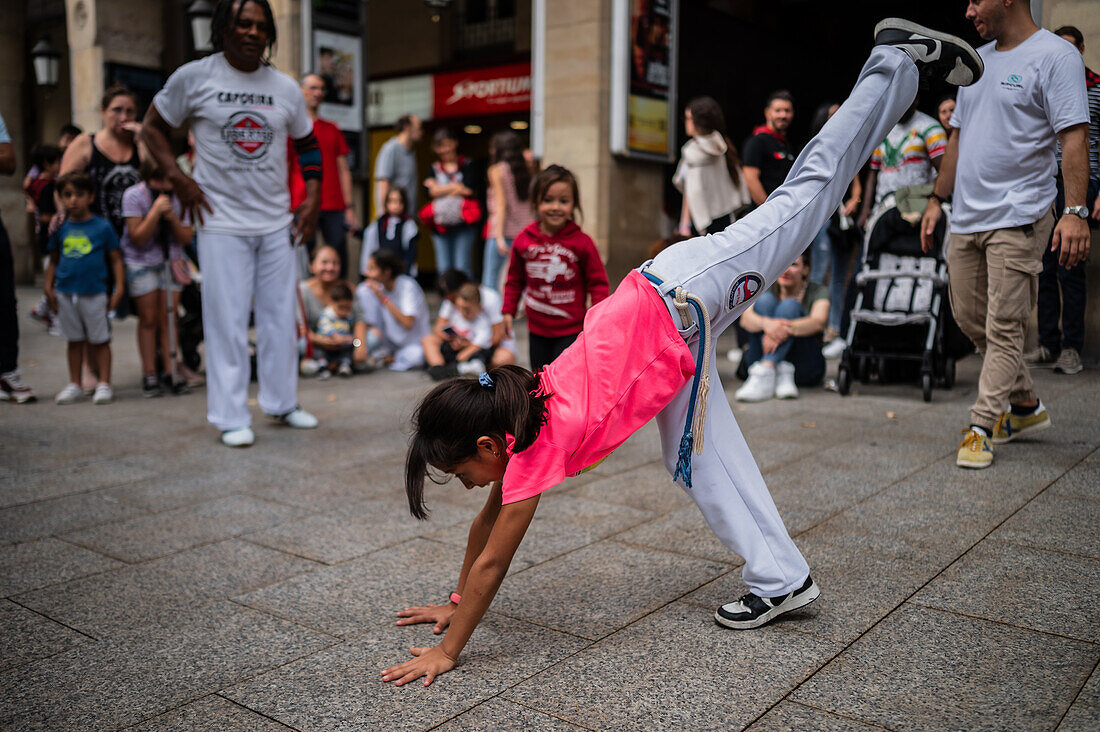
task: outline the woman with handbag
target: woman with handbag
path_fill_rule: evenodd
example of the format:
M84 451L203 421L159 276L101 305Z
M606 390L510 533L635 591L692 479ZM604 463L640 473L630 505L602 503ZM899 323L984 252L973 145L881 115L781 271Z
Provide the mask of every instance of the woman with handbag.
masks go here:
M682 148L681 157L672 181L684 196L678 232L684 236L718 232L723 230L751 205L752 200L741 171L741 163L735 147L726 135L724 116L718 103L712 97L697 97L689 102L684 112L685 130L689 138Z
M473 197L472 185L476 179L471 162L457 153L458 143L454 134L447 128L439 128L433 136L433 149L439 159L432 166L433 176L423 181L432 201L421 211L421 220L433 229L433 242L437 272L443 272L453 268L461 270L473 279L471 254L476 234L475 224L481 219L481 207Z

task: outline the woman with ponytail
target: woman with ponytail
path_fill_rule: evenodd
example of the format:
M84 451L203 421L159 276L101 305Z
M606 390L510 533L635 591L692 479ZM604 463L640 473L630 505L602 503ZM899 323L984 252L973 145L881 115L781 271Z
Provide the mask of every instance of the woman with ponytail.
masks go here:
M682 148L681 159L673 178L673 183L684 196L678 232L685 236L720 232L728 226L753 202L741 170L741 163L735 147L725 133L725 122L721 108L713 98L704 96L693 99L688 103L684 114L685 130L689 138Z

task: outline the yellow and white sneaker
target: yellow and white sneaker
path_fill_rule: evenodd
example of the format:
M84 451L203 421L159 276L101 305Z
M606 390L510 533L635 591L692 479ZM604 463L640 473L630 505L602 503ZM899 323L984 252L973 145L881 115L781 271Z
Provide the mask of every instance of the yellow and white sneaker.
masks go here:
M1040 401L1035 411L1031 415L1023 416L1014 415L1011 411L1002 413L993 429L992 442L996 444L1006 443L1026 434L1043 430L1049 428L1052 424L1045 406Z
M993 460L993 454L992 445L989 437L973 428L963 429L964 437L958 449L956 464L960 467L978 469L989 467Z

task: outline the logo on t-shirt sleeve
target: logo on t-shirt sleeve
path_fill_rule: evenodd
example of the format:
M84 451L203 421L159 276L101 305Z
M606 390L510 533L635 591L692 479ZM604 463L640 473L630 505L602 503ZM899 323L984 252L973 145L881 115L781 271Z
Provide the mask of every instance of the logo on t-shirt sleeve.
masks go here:
M263 159L270 148L275 135L268 121L261 115L253 111L243 111L232 114L222 129L222 138L236 157L248 161L255 161Z

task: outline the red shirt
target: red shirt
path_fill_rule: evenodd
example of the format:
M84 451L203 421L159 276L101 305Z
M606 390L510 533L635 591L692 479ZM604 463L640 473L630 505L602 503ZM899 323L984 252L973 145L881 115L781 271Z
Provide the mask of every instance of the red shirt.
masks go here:
M504 292L502 314L515 315L522 294L525 302L529 331L535 335L552 338L572 335L581 332L589 294L594 305L608 297L609 287L607 274L593 241L571 220L555 236L544 236L537 221L527 226L514 240Z
M318 119L314 121L313 131L322 155L323 175L321 183L321 192L320 211L343 211L348 203L344 200L336 158L348 155L349 149L342 133L336 125L326 120ZM293 141L288 136L288 183L291 194L291 210L295 209L304 201L306 193L305 184L302 178Z
M689 384L696 367L691 351L677 331L663 299L642 275L633 270L606 301L588 311L580 337L540 373L540 390L552 395L547 402L547 420L534 442L524 451L512 454L512 440L508 445L509 456L502 484L503 505L520 501L542 492L598 463L665 407L678 392Z

